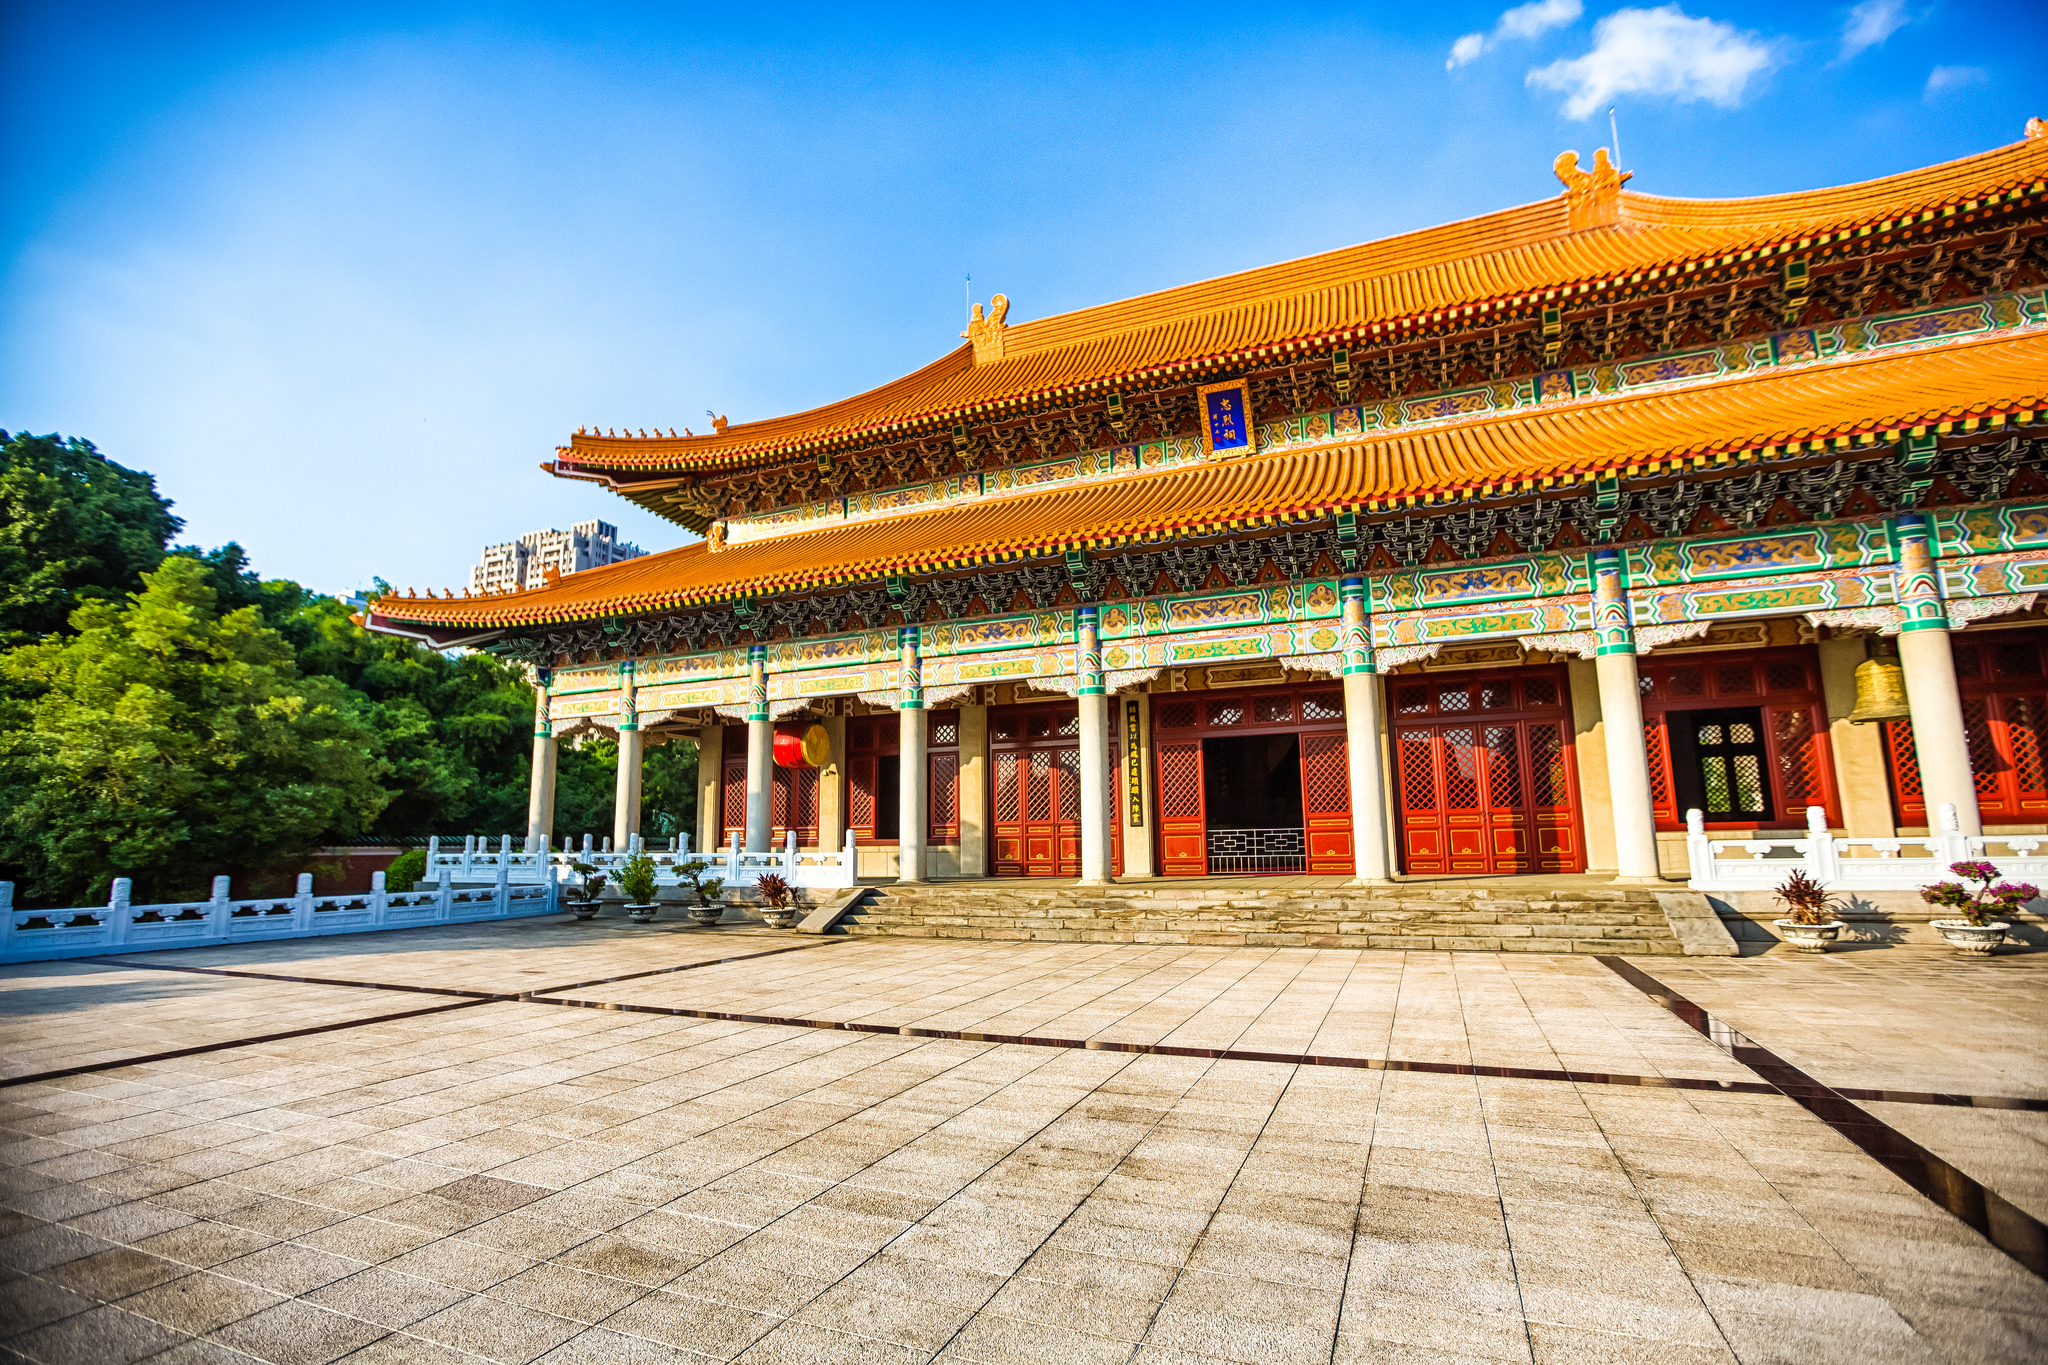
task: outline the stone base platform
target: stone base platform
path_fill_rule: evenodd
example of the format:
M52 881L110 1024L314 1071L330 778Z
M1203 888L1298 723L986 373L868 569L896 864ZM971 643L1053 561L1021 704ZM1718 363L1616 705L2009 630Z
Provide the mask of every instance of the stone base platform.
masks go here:
M949 939L1185 944L1223 946L1307 947L1671 955L1707 951L1730 956L1734 944L1704 949L1682 940L1676 922L1713 921L1704 898L1680 888L1625 887L1594 877L1419 881L1372 887L1345 886L1339 877L1157 879L1090 887L1062 881L1001 879L872 886L830 933Z

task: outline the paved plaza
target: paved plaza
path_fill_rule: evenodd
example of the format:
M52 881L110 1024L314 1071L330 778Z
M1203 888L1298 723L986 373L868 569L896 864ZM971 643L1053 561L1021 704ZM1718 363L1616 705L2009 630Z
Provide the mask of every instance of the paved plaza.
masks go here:
M2048 1100L2048 953L1974 961L1914 950L1636 962L1661 994L1596 956L809 938L736 923L713 930L553 918L7 968L0 982L0 1358L48 1362L803 1362L1765 1362L2018 1361L2048 1358L2048 1284L1793 1098L1785 1073L1866 1097L1858 1110L1928 1150L2023 1240L2048 1214L2048 1111L1929 1102L1941 1096ZM1791 1072L1747 1065L1682 1017L1686 1000L1775 1055Z

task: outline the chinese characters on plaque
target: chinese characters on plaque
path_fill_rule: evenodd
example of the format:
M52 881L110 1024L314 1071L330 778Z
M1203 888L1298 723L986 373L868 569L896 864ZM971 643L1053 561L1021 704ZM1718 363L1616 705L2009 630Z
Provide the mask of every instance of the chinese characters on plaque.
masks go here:
M1248 385L1245 380L1239 379L1200 387L1197 392L1203 415L1205 439L1211 456L1231 455L1251 452L1253 444Z

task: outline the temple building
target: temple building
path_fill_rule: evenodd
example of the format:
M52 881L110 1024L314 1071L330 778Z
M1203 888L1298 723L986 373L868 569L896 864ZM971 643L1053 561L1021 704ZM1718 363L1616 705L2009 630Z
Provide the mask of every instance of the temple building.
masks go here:
M1804 829L1809 807L1854 838L1914 833L1949 804L1965 832L2048 830L2048 470L2048 126L2035 119L2020 142L1954 162L1846 187L1750 199L1692 201L1634 193L1605 155L1556 159L1562 194L1524 207L1065 315L1013 322L1005 298L976 311L962 345L915 373L821 409L679 437L577 432L547 466L557 477L593 481L705 538L675 550L503 591L384 596L368 613L372 627L527 662L539 685L530 841L551 837L555 746L578 732L619 736L618 838L637 828L643 745L686 735L702 746L699 846L856 843L867 876L1125 878L1300 872L1358 876L1607 872L1626 882L1685 875L1687 811L1713 831Z

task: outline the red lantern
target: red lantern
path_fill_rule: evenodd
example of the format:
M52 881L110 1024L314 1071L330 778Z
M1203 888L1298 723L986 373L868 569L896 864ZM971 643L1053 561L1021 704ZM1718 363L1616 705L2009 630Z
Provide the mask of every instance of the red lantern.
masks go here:
M829 736L823 725L813 724L806 729L778 728L774 734L774 761L779 767L820 767L829 756L830 748Z

